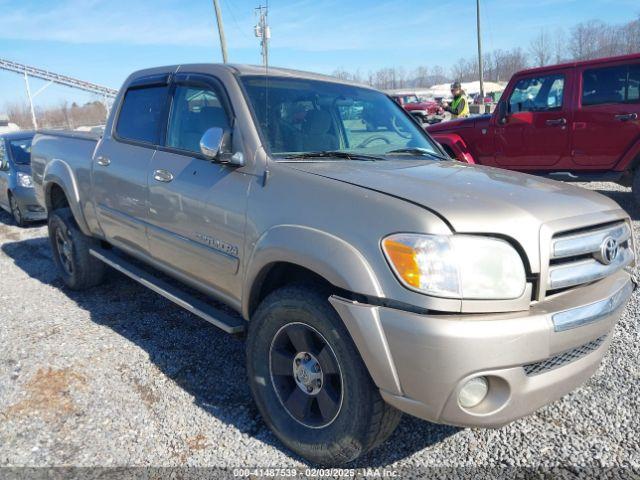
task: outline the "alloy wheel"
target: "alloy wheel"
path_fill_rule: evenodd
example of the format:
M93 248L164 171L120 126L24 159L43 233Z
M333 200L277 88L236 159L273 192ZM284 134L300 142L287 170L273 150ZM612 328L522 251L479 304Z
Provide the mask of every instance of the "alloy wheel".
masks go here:
M58 257L63 268L68 275L72 275L74 270L73 263L73 245L69 236L69 232L62 228L58 228L56 231L55 238L57 249Z
M271 380L279 400L289 415L302 424L311 428L324 428L333 422L340 412L343 398L343 381L340 366L333 350L325 338L314 327L301 323L290 323L279 329L272 342L269 356Z

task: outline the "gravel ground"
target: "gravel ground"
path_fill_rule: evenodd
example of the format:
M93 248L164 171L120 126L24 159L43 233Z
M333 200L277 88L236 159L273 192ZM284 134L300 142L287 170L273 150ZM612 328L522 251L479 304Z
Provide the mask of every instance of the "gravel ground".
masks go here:
M265 426L253 405L245 379L243 341L227 335L113 271L103 287L80 293L65 290L52 263L45 225L21 229L14 226L6 213L0 215L0 466L130 466L303 467L305 463L285 449ZM461 467L486 466L640 467L640 347L638 327L639 293L635 294L615 332L612 346L595 376L583 387L530 416L497 430L460 429L435 425L407 416L386 444L358 462L356 466L401 469L408 474L429 466ZM632 214L638 239L640 214L627 190L612 184L589 185L616 200Z

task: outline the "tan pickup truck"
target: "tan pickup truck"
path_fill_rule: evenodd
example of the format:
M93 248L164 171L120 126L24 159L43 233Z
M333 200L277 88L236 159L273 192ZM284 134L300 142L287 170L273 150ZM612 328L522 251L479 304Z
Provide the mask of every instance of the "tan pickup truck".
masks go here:
M614 202L595 192L523 174L449 161L444 152L397 103L379 91L318 75L274 68L207 64L164 67L134 73L126 81L114 105L103 136L48 131L37 133L32 146L33 177L39 199L47 207L53 256L68 287L76 289L99 286L107 264L230 333L246 333L247 377L263 419L287 447L314 462L335 465L353 460L389 437L404 412L430 421L466 426L499 426L530 413L582 384L597 368L610 342L612 330L635 286L627 269L635 263L630 217ZM362 113L377 116L377 131L368 131ZM232 316L212 305L212 298L238 312Z

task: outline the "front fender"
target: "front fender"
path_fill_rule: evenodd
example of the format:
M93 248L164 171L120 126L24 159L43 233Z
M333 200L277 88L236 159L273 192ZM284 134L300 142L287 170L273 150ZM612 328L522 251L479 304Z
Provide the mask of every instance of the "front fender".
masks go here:
M51 191L54 185L60 187L64 192L69 204L69 206L78 225L82 232L86 235L91 235L90 231L83 213L81 209L80 196L77 180L70 166L63 160L53 158L47 165L45 169L42 182L43 186L45 204L48 212L52 210L51 195Z
M431 133L431 136L439 143L444 146L447 146L454 153L455 159L468 163L473 164L477 163L473 157L466 143L460 135L452 133Z
M308 269L321 276L334 286L345 290L378 297L384 296L381 286L371 266L359 250L342 239L327 232L305 226L289 225L281 225L270 228L257 241L249 262L245 282L243 305L243 315L249 319L251 290L262 271L270 265L279 262L291 263Z

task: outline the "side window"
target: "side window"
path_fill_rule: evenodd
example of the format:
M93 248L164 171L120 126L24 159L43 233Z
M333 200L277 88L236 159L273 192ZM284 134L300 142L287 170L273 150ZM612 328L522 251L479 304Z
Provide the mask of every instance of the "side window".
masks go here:
M630 66L629 71L627 89L627 96L626 100L629 102L636 102L640 101L640 64Z
M582 106L612 103L622 103L626 101L626 92L627 76L629 68L626 66L621 66L601 68L585 70L582 75Z
M118 135L123 138L153 144L159 143L159 138L165 105L168 93L168 86L156 86L150 87L133 88L127 91L119 114L116 130Z
M218 127L225 129L229 129L229 123L227 115L217 92L212 89L178 85L175 90L169 123L167 138L167 146L193 152L200 152L199 142L202 136L209 128Z
M517 82L509 99L509 113L528 112L537 112L558 109L562 107L564 87L564 76L559 74L538 77L524 78Z

